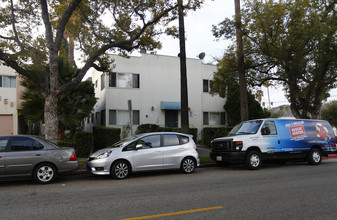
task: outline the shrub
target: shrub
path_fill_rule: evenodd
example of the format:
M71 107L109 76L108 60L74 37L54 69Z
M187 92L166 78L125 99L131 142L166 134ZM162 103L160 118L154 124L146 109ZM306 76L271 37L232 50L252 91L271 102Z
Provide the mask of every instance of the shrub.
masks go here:
M141 124L143 125L139 125L137 128L137 129L135 133L138 134L151 132L155 132L159 131L159 125L153 124Z
M95 126L94 128L93 126L93 134L94 138L93 143L94 141L94 147L93 151L98 151L96 150L102 149L115 143L119 141L120 141L121 128L112 128L99 126Z
M77 156L80 157L88 157L92 151L93 145L93 134L88 132L78 131L74 134L73 140L73 144L76 151Z
M74 135L72 138L71 136L69 140L59 140L58 142L58 146L61 147L69 147L74 148L77 156L80 157L88 157L90 154L92 150L93 146L93 134L89 132L77 131Z
M205 127L203 130L203 143L207 146L209 146L210 143L213 139L221 137L227 136L227 135L233 127L231 126L227 126L229 127Z

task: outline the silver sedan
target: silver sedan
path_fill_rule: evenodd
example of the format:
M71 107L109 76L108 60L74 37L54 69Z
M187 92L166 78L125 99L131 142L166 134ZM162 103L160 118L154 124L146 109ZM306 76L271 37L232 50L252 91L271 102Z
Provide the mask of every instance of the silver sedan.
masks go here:
M180 133L170 132L159 132L155 133L148 133L129 137L111 146L93 153L89 158L87 162L87 167L90 172L97 175L111 175L117 179L123 179L128 177L131 172L155 170L180 169L184 173L190 173L194 172L195 168L200 165L200 162L195 142L193 140L192 136Z
M75 170L79 167L74 148L60 148L48 141L38 137L32 136L25 136L16 135L12 136L0 136L0 177L32 176L38 183L46 184L52 182L58 173Z

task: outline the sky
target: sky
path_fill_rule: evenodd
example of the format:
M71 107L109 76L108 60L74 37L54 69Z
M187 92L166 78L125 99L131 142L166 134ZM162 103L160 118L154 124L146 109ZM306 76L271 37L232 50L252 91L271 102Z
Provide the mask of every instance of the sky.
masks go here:
M223 55L227 46L232 42L223 40L217 41L212 33L212 25L216 25L223 21L226 18L232 18L234 15L234 0L206 0L202 8L193 12L189 12L185 18L186 49L187 58L197 58L200 53L204 52L206 55L203 62L214 62L215 58L221 58ZM262 86L260 89L263 91L262 103L265 103L264 107L269 108L289 104L286 98L282 87L271 87L268 89ZM177 56L179 52L179 40L166 36L161 36L162 49L157 51L157 55L164 55ZM337 100L337 89L335 89L331 92L331 96L327 101ZM178 23L176 23L177 27Z

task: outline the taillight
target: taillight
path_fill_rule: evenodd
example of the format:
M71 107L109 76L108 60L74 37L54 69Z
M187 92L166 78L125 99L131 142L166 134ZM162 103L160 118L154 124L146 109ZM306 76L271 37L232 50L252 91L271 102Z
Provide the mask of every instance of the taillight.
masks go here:
M76 161L77 159L76 153L75 153L73 154L72 154L69 160L70 161Z
M196 145L194 145L193 148L197 151L198 151Z

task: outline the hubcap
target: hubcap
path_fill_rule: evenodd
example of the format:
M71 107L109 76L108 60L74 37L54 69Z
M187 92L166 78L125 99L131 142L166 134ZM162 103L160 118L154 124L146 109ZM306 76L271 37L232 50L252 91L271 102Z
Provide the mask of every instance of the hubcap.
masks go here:
M183 164L183 168L185 172L189 173L193 171L194 169L194 161L191 159L186 159Z
M37 177L40 181L44 182L48 182L49 181L53 178L54 174L54 172L52 168L48 166L43 166L39 168L37 172Z
M316 151L314 151L312 155L313 161L317 163L320 161L320 154Z
M258 155L254 154L250 157L250 162L251 166L255 167L259 166L260 162L260 157L259 159Z
M127 165L123 163L119 163L115 168L115 173L117 177L121 179L125 178L128 174L128 167Z

